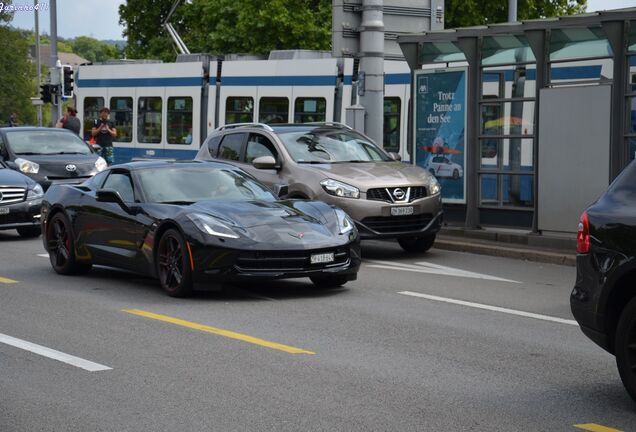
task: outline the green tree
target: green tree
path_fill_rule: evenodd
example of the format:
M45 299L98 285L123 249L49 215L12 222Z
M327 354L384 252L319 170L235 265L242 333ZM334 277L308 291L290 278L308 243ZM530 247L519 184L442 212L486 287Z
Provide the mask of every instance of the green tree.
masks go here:
M71 41L70 42L72 48L72 52L92 62L102 62L108 60L118 58L118 52L116 47L90 37L80 36Z
M17 113L19 124L35 124L35 109L31 103L30 98L36 94L35 78L35 67L29 60L28 53L29 49L28 36L25 32L0 25L0 69L0 113L0 124L6 123L13 112Z
M454 28L499 23L508 21L508 0L445 0L445 28ZM518 0L518 20L523 20L577 14L586 12L587 0Z

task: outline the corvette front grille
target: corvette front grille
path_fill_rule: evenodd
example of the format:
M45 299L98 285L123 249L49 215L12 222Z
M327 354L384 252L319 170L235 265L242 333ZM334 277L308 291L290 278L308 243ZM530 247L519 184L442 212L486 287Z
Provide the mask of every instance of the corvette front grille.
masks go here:
M266 272L305 271L326 268L345 264L349 258L348 248L339 248L335 249L302 251L265 251L245 252L241 253L237 259L236 266L240 271L261 272ZM334 252L334 261L329 263L311 264L311 255Z

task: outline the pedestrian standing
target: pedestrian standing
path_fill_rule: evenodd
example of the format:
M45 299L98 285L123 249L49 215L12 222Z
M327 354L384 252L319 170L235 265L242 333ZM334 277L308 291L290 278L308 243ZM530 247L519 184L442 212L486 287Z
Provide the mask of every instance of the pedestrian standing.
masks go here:
M70 130L80 136L81 136L81 124L80 120L76 117L77 111L73 106L68 106L66 111L64 115L58 122L55 126L57 128L64 128Z
M9 127L16 127L18 124L17 115L14 111L10 116L9 121Z
M110 111L106 106L100 110L100 118L95 120L94 126L92 129L92 135L95 139L96 143L101 147L100 152L101 157L105 159L108 165L112 165L113 161L113 140L117 135L117 131L113 124L109 119Z

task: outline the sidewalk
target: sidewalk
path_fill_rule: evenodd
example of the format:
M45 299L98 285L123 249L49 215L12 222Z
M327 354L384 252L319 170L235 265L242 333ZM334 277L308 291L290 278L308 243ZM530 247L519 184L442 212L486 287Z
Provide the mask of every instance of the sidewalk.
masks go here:
M440 249L473 253L555 264L572 266L576 265L576 235L539 235L528 231L499 228L487 228L476 230L467 230L462 227L444 226L438 235L433 247Z

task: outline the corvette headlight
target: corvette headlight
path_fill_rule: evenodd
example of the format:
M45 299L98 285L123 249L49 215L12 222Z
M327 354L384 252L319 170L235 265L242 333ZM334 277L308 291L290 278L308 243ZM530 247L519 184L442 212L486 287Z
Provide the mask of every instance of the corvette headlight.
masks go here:
M36 184L33 188L28 190L27 199L28 200L32 200L39 199L43 197L44 193L42 186L40 184Z
M350 198L359 198L360 193L358 188L352 186L332 179L326 179L320 182L320 183L325 191L329 194L334 196Z
M430 177L429 184L429 193L430 195L434 195L440 193L441 189L441 185L435 177L431 175Z
M16 158L14 162L18 167L20 171L24 173L28 173L37 174L39 170L39 164L30 161L25 159L20 158Z
M339 232L341 234L345 234L353 230L355 225L351 218L341 209L334 209L338 220Z
M240 236L234 232L231 228L212 216L198 213L193 213L186 216L203 232L217 237L237 239Z
M99 173L107 168L107 163L102 157L98 157L98 158L95 163L95 168L96 168Z

